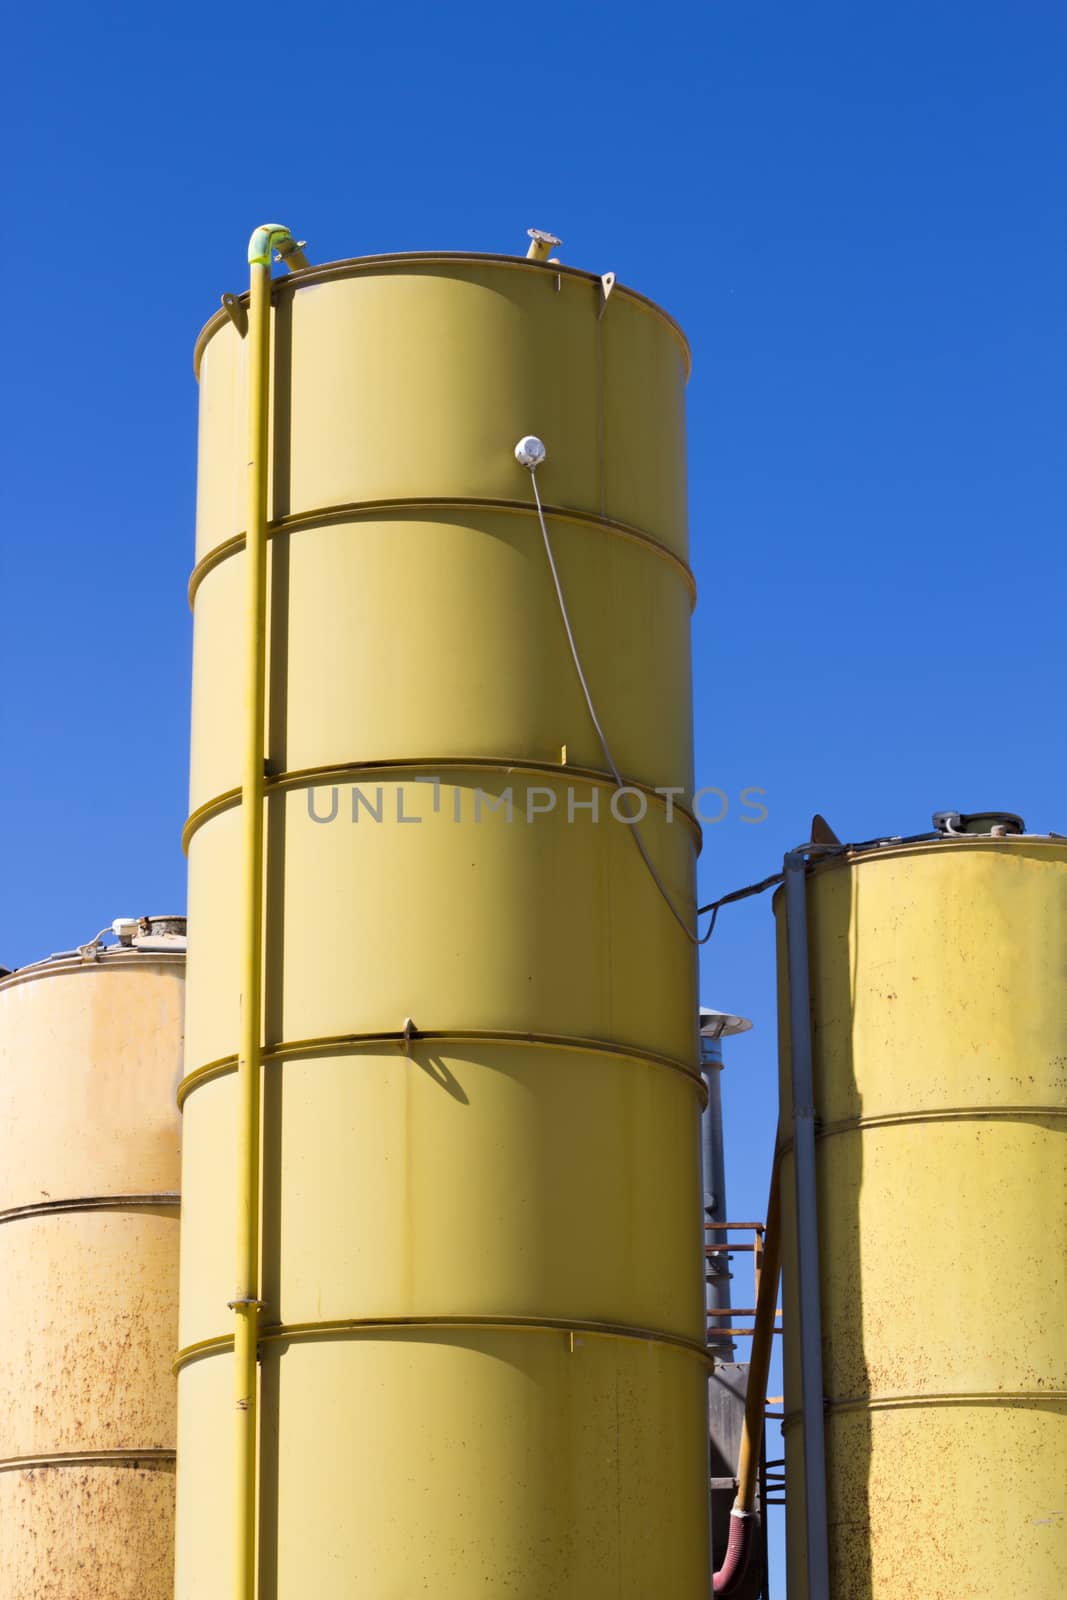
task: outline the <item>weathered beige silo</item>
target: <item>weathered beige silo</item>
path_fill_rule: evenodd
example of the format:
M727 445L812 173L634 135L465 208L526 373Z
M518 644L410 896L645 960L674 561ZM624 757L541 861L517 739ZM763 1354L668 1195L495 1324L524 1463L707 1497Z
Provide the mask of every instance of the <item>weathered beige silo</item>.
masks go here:
M7 1600L169 1600L172 1593L175 1403L171 1364L177 1321L179 1130L175 1091L182 1069L185 922L156 918L130 923L127 945L90 944L14 972L0 983L0 1598Z

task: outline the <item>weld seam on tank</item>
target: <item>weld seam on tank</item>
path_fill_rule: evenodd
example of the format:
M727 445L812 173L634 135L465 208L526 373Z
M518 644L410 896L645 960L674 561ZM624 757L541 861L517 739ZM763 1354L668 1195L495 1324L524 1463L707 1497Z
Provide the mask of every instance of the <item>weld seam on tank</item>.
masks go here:
M956 1121L1017 1120L1025 1118L1046 1117L1053 1120L1067 1118L1067 1106L1033 1104L1023 1106L957 1107L931 1110L925 1112L886 1114L855 1118L817 1126L815 1136L817 1141L867 1130ZM782 1142L782 1155L790 1154L794 1145L791 1137Z
M551 278L576 280L593 288L596 294L595 306L598 311L603 293L603 280L599 275L567 264L532 261L526 257L472 252L409 252L347 259L301 269L298 277L284 276L273 279L271 285L271 304L300 288L410 265L456 265L474 267L490 265L521 271L541 272ZM612 292L650 312L669 328L683 355L686 380L692 375L692 354L689 342L680 326L670 314L649 297L616 281ZM224 309L215 313L203 326L194 346L193 365L198 381L203 352L214 333L231 322L230 312ZM234 304L247 308L249 301L248 290L232 296Z
M79 1452L59 1452L43 1455L0 1459L0 1472L31 1471L75 1467L116 1465L152 1467L173 1465L177 1455L173 1448L147 1447L142 1449L128 1448Z
M524 515L531 515L530 502L498 498L453 498L428 497L343 503L294 514L269 522L267 526L268 542L276 536L359 521L371 521L394 513L428 511L494 511ZM690 595L691 611L697 602L697 583L692 568L661 540L636 526L597 513L545 504L545 513L555 521L571 522L588 530L605 532L635 544L668 563L681 576ZM188 581L189 604L193 609L198 588L211 570L245 549L246 534L242 531L216 544L194 565Z
M618 788L613 774L605 770L527 757L452 755L437 755L323 764L308 768L294 768L268 774L265 780L267 788L287 790L334 780L343 781L365 774L387 777L394 771L404 772L430 770L461 772L468 771L530 772L562 780L577 777L614 790ZM183 833L208 810L221 808L240 799L240 787L233 787L202 803L187 819ZM668 799L662 790L627 774L622 774L626 786L639 790L650 800L668 811ZM675 798L669 808L672 815L675 811L690 825L695 834L702 839L702 827L692 810Z
M129 1193L67 1197L0 1210L0 1225L25 1218L103 1210L118 1210L144 1208L180 1208L181 1198L179 1191L169 1191L158 1193Z
M454 757L392 759L379 762L348 763L268 774L264 780L264 795L324 784L349 782L364 774L386 778L393 772L428 771L530 773L552 777L558 781L577 778L616 793L618 787L612 774L593 769L523 758ZM202 824L241 804L241 789L236 786L202 803L188 817L182 830L182 846L187 855L191 841ZM697 853L703 848L703 830L692 812L675 798L670 806L670 814L677 813L693 834ZM668 800L664 794L644 782L627 778L625 787L639 790L650 803L668 811Z
M1035 1389L1024 1391L947 1392L901 1396L859 1397L823 1401L828 1423L837 1415L871 1411L907 1410L934 1407L1002 1406L1006 1404L1025 1406L1058 1404L1067 1399L1067 1389ZM781 1425L783 1432L802 1423L802 1413L797 1409L784 1414Z
M304 1343L348 1337L370 1337L431 1329L573 1335L660 1345L691 1355L712 1370L716 1359L707 1346L684 1335L631 1325L556 1318L459 1315L382 1318L349 1318L287 1324L260 1324L259 1343L278 1342ZM176 1353L171 1367L175 1375L195 1360L233 1351L233 1334L213 1336L184 1347Z
M707 1101L707 1086L700 1072L679 1059L610 1042L578 1037L485 1030L421 1030L410 1038L401 1031L375 1032L359 1035L324 1036L302 1040L280 1042L262 1049L263 1064L283 1064L288 1060L325 1054L352 1053L391 1044L406 1052L422 1044L461 1043L502 1043L608 1056L649 1066L665 1068L687 1079L696 1091L703 1107ZM180 1109L194 1089L236 1070L237 1054L229 1054L210 1061L186 1075L178 1085L175 1094Z

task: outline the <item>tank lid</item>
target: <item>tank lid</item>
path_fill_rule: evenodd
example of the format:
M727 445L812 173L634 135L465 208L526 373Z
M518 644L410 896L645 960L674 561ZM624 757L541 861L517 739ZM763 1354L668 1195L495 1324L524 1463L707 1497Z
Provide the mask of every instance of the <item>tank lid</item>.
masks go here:
M130 956L135 953L168 953L183 956L187 947L186 918L181 916L147 916L139 918L119 917L87 942L72 949L55 951L38 961L11 970L0 965L0 981L11 979L17 982L33 974L40 974L57 966L77 967ZM110 936L114 937L115 943L103 943Z
M932 823L935 830L944 837L956 837L964 835L991 835L995 836L1020 835L1026 832L1025 823L1019 815L1007 812L991 811L970 814L950 811L942 811L933 813Z
M184 948L186 932L186 918L179 916L143 916L139 918L119 917L114 919L110 929L121 947L142 950ZM89 953L103 949L102 940L108 930L104 930L88 945L80 948Z
M143 951L181 949L186 949L187 919L181 916L148 916L139 919L137 934L132 938L132 948Z

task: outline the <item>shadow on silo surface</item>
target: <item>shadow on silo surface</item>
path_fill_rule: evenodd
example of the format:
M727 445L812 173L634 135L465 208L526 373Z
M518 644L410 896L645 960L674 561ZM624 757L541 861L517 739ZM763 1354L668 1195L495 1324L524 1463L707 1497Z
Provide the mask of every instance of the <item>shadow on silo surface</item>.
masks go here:
M831 1126L857 1122L863 1117L862 1065L854 1057L856 998L860 963L869 953L860 951L856 905L862 882L859 872L835 870L809 882L809 926L813 1019L813 1066L817 1131L816 1160L818 1200L823 1374L830 1592L856 1600L873 1600L870 1481L871 1447L869 1400L868 1341L878 1339L878 1330L866 1326L863 1294L865 1242L861 1225L861 1201L867 1152L859 1126L829 1138L817 1136ZM886 1012L885 1047L894 1048L891 1016ZM857 1409L844 1412L835 1409L844 1401L857 1403ZM817 932L810 916L813 901L818 913Z
M829 1123L860 1117L861 1100L853 1069L852 1050L856 957L852 947L852 874L841 871L807 876L807 896L816 1151L823 1393L829 1405L824 1413L830 1589L836 1600L873 1600L869 1532L871 1515L868 1494L870 1439L867 1412L853 1412L847 1439L842 1437L832 1405L842 1393L842 1376L864 1360L859 1199L863 1180L863 1150L858 1132L828 1140L817 1136ZM808 1600L806 1519L797 1274L795 1171L791 1134L790 1027L784 904L776 897L778 920L778 996L783 1125L786 1130L780 1171L783 1216L782 1273L787 1600Z
M258 1600L278 1600L280 1459L279 1426L280 1359L270 1359L260 1363L259 1493L258 1556L259 1569Z
M276 522L288 515L291 507L292 344L292 294L276 288L274 298L272 337L272 419L269 516ZM287 544L287 539L279 539L278 544Z

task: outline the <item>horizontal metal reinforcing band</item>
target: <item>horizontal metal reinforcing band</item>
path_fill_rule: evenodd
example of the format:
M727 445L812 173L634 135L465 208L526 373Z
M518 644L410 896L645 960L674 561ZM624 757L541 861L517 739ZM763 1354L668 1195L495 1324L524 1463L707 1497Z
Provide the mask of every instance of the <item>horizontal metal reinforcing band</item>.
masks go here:
M578 1335L655 1344L677 1349L693 1356L710 1368L715 1365L714 1356L703 1343L685 1336L654 1329L595 1321L507 1316L445 1316L436 1317L356 1318L260 1326L258 1343L283 1342L310 1342L315 1340L429 1330L529 1332L563 1334L572 1340ZM203 1340L178 1351L173 1363L175 1375L195 1360L232 1351L235 1340L232 1334Z
M76 1213L103 1210L115 1210L157 1208L179 1208L181 1196L178 1190L154 1193L126 1193L67 1197L0 1210L0 1224L22 1219L68 1213Z
M165 1468L174 1465L176 1454L173 1448L148 1447L144 1449L91 1450L78 1452L59 1452L35 1456L9 1458L0 1460L0 1472L25 1471L72 1467L101 1466L112 1465L126 1467Z
M408 1036L401 1030L327 1036L280 1042L262 1049L263 1064L282 1063L288 1059L352 1053L394 1045L402 1054L416 1051L420 1045L499 1043L524 1046L538 1046L613 1057L668 1069L686 1078L696 1091L703 1106L707 1100L707 1087L698 1069L678 1058L587 1037L500 1030L421 1030ZM229 1054L204 1064L187 1075L177 1086L177 1103L180 1109L194 1088L237 1070L237 1054Z
M403 512L495 512L521 514L536 518L534 501L496 498L435 498L399 498L338 504L280 518L267 524L267 539L306 529L356 521L365 521ZM545 504L545 515L553 521L564 521L613 534L641 546L676 569L689 591L691 609L695 606L697 594L695 577L690 567L662 541L637 527L589 512ZM197 591L205 576L229 557L244 551L245 535L243 530L214 547L196 564L190 576L188 590L190 607L194 605Z
M1067 1399L1067 1391L1058 1389L1035 1390L1024 1391L951 1392L897 1396L876 1396L868 1398L848 1398L824 1403L824 1412L831 1418L839 1414L927 1408L1007 1407L1021 1405L1059 1404ZM803 1413L797 1408L786 1413L782 1422L783 1432L801 1424Z
M949 1123L957 1121L1016 1121L1028 1118L1067 1120L1067 1106L1026 1105L941 1108L852 1118L830 1123L816 1123L815 1138L819 1140L884 1128L932 1123ZM782 1141L779 1152L783 1156L792 1152L793 1140L790 1136Z
M576 778L614 792L617 788L613 775L599 769L523 758L501 757L452 757L428 756L365 762L347 762L265 774L264 795L304 788L357 783L361 779L387 779L392 774L429 771L435 774L470 771L546 775L561 783ZM202 803L188 817L182 831L182 849L187 853L193 837L204 823L241 803L242 789L236 786ZM648 801L667 810L668 794L645 783L626 778L625 787L642 793ZM674 798L670 806L692 830L698 852L702 844L702 829L693 811Z

